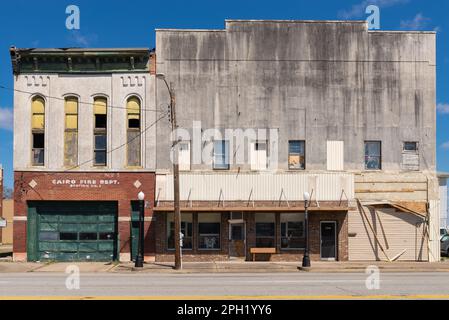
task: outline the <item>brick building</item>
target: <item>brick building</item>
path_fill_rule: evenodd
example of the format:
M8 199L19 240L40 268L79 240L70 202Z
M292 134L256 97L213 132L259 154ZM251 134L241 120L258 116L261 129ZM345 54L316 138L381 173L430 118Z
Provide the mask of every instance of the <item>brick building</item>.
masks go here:
M179 129L176 134L179 144L180 188L184 260L194 261L239 259L252 261L255 248L268 252L255 257L261 259L300 261L305 249L305 205L303 193L311 194L308 230L312 260L398 260L439 261L439 185L436 173L435 32L407 32L369 31L365 21L257 21L227 20L223 30L156 30L156 53L143 49L11 49L16 93L14 103L14 166L15 176L14 259L19 260L129 260L134 256L136 201L139 190L147 195L146 218L146 257L158 261L171 261L174 257L173 179L171 154L173 143L170 127L166 121L158 121L170 99L161 75L175 88Z
M154 200L154 142L151 125L159 115L154 110L154 70L150 71L154 54L148 49L11 49L15 91L14 102L14 177L15 181L14 200L14 260L43 261L47 260L68 261L102 261L119 260L128 261L135 257L138 237L138 212L137 195L141 190L146 194L145 247L145 259L154 259L155 249L155 236L152 230L152 204Z

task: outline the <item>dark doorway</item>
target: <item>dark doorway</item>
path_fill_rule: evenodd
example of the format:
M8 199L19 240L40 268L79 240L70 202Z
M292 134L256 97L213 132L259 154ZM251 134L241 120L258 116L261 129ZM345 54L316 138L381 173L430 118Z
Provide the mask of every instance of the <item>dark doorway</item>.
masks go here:
M337 244L336 227L337 223L334 221L332 222L321 222L320 230L321 248L321 260L336 260L337 256Z

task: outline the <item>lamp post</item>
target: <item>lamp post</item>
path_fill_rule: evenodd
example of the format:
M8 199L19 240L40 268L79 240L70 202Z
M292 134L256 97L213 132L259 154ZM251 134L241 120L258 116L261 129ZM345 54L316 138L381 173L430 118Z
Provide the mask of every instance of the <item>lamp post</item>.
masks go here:
M309 254L309 245L308 224L308 209L310 201L310 195L308 192L304 192L304 196L303 194L305 205L305 225L304 229L305 241L305 249L302 264L302 268L306 268L311 266Z
M144 203L145 195L143 192L139 192L138 196L139 204L139 237L137 255L135 261L135 267L138 268L143 268L144 256Z
M173 165L174 199L174 213L175 235L175 269L178 270L182 269L181 229L180 195L179 192L180 187L179 184L179 175L178 152L178 140L176 136L173 136ZM175 94L172 83L169 85L164 74L159 73L155 76L159 79L163 80L168 90L170 97L170 109L171 117L172 135L174 135L175 131L178 127L176 117L176 103Z

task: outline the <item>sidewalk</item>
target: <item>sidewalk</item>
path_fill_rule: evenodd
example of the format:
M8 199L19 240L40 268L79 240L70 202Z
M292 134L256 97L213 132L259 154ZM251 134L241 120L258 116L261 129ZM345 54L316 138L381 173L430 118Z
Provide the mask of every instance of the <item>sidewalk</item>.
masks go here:
M33 272L42 273L46 272L51 273L65 273L67 268L72 265L77 265L82 273L166 273L178 274L199 273L302 273L306 272L317 273L365 273L367 266L377 266L381 272L397 273L424 272L449 272L449 261L433 263L415 262L332 262L312 261L312 267L307 270L298 269L300 264L296 262L184 262L182 270L173 270L173 263L146 263L142 269L134 268L134 264L130 262L124 263L101 263L93 262L71 263L32 263L0 262L0 273L14 273Z
M267 273L288 272L292 273L301 272L326 273L349 273L353 272L360 273L365 273L368 266L377 266L382 272L449 272L449 261L433 263L416 262L331 262L317 261L319 262L312 262L312 267L306 270L301 270L300 263L294 262L188 262L183 264L183 269L179 271L173 270L173 263L155 263L145 264L143 269L134 268L133 263L123 263L110 270L119 273L126 272L152 272L185 273Z

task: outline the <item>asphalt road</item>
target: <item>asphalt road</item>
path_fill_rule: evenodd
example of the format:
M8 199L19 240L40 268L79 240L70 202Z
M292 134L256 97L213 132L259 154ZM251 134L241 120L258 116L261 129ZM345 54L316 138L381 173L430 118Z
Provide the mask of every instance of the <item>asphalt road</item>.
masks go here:
M236 274L158 274L140 273L114 274L108 273L80 274L79 289L67 290L66 285L68 275L64 274L44 273L22 273L20 274L0 274L0 298L27 297L83 297L136 297L150 299L154 298L213 299L269 298L278 299L301 299L310 298L314 299L361 298L374 299L378 298L449 299L449 273L396 273L380 274L379 290L369 290L366 286L367 275L359 273L329 274L322 273ZM76 285L76 281L68 281L71 286Z

